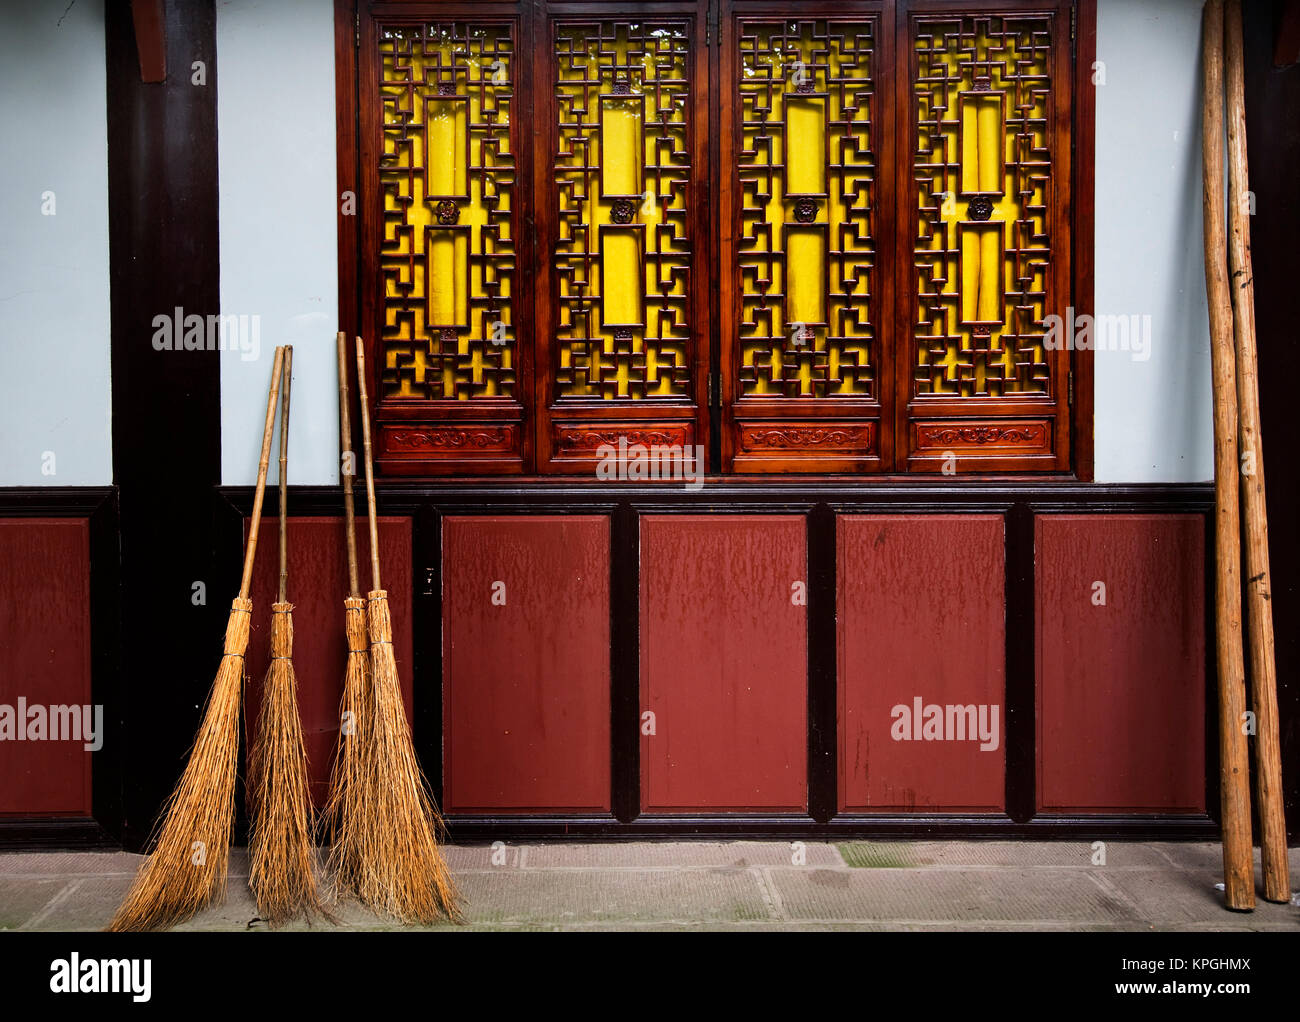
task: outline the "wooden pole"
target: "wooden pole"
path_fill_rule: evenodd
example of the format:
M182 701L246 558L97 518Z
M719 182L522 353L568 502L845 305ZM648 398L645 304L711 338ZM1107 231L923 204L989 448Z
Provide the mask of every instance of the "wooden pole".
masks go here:
M340 331L337 335L337 351L339 379L340 425L340 469L344 503L349 583L349 596L356 597L360 596L354 521L355 517L354 494L356 467L356 457L353 449L350 416L350 402L347 381L349 372L346 334Z
M366 481L367 487L368 516L372 570L372 591L381 589L375 489L373 476L371 434L367 396L364 344L361 338L356 337L356 358L358 370L358 389L361 408Z
M253 568L264 499L265 482L267 477L284 356L284 347L277 347L275 351L259 466L241 581L239 600L247 600L251 588Z
M284 354L280 428L278 496L279 500L279 577L278 602L282 604L287 601L287 457L292 361L292 346L285 346Z
M1255 905L1246 738L1242 728L1245 705L1241 610L1235 362L1232 337L1232 311L1227 272L1224 203L1224 104L1223 0L1207 0L1203 12L1203 203L1205 271L1209 313L1214 410L1216 606L1221 814L1225 883L1225 905L1232 910L1251 910Z
M1257 354L1250 238L1248 168L1244 94L1244 65L1240 0L1227 0L1225 27L1229 189L1228 206L1232 301L1234 307L1241 488L1245 522L1246 613L1252 700L1255 716L1254 759L1265 899L1275 902L1289 902L1290 894L1284 812L1269 560L1267 511L1257 371Z

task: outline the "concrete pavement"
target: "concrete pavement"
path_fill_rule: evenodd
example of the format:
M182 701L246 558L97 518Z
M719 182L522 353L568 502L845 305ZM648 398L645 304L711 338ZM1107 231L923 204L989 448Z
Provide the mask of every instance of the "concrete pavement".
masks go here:
M888 841L836 843L755 842L653 842L448 846L446 854L467 902L468 930L780 930L784 929L925 930L1300 930L1300 904L1274 905L1261 900L1252 914L1226 912L1214 885L1221 880L1221 849L1214 843L1106 842L1104 864L1094 864L1099 850L1085 842ZM92 930L104 927L127 888L141 857L124 852L14 853L0 855L0 930ZM188 930L263 930L247 888L247 858L242 849L233 852L226 901L178 928ZM335 922L314 928L391 929L394 925L353 905L332 905ZM1290 850L1293 885L1300 877L1300 849Z

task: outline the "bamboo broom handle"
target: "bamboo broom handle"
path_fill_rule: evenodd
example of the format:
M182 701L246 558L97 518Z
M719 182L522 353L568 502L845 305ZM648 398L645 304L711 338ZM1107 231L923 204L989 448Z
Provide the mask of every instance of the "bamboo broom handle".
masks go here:
M1245 516L1245 592L1253 706L1256 714L1254 754L1265 899L1286 903L1290 898L1282 781L1273 621L1272 616L1267 511L1259 397L1249 213L1246 207L1249 178L1244 96L1244 65L1240 0L1227 0L1225 24L1229 185L1229 234L1235 334L1240 455L1250 462L1241 466L1240 484Z
M279 461L279 603L286 603L287 597L287 457L290 405L292 354L292 346L286 346L282 374L282 390Z
M371 435L366 386L365 363L363 341L359 336L356 340L356 356L358 371L358 389L361 409L367 495L372 575L372 591L381 589L380 578L376 507L373 473Z
M337 339L340 415L340 471L343 488L349 585L349 594L353 597L359 597L358 571L354 519L355 455L352 448L349 395L347 382L349 373L346 334L339 331Z
M1225 882L1225 904L1229 909L1248 910L1254 907L1253 853L1251 845L1249 784L1246 739L1241 729L1245 701L1240 589L1235 370L1232 340L1232 313L1226 266L1223 147L1223 0L1208 0L1203 11L1203 201L1205 270L1209 313L1214 407L1216 604L1221 815Z
M260 526L265 486L275 421L275 413L279 390L283 361L284 349L278 346L275 351L260 460L249 533L246 547L239 599L247 600L251 586L253 565Z

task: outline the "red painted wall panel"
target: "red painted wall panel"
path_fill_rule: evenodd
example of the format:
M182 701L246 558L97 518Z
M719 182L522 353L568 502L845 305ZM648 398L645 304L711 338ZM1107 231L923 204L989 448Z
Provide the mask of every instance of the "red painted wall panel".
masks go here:
M11 726L19 727L17 716L19 697L25 699L28 708L43 706L49 737L48 706L91 706L89 583L89 527L85 519L0 518L0 704L9 707ZM91 754L80 740L0 741L0 815L87 816L91 815ZM60 732L71 722L62 714ZM112 733L104 735L104 742L114 741Z
M1197 515L1043 515L1036 522L1038 694L1038 803L1044 811L1203 811L1205 807L1205 665L1204 521ZM1105 583L1105 605L1093 604L1095 582Z
M1005 805L1005 677L1004 528L1000 515L848 515L838 518L837 617L839 715L839 811L998 811ZM996 735L996 744L970 739L969 714L954 709L949 723L948 707L976 706L976 735L982 711L986 735ZM926 740L925 722L928 706L943 707L943 726L933 725ZM915 699L922 699L918 724Z
M294 605L294 664L313 800L317 806L324 805L339 731L339 710L346 653L343 601L348 594L344 520L340 517L290 517L288 521L288 601ZM405 517L380 517L381 579L388 595L393 624L394 646L409 722L412 710L412 573L411 520ZM278 519L263 518L252 587L253 612L247 661L246 715L250 748L256 735L262 684L268 664L272 606L278 595ZM369 534L363 518L356 528L362 597L369 589Z
M647 812L678 812L699 810L798 811L807 809L807 682L806 605L794 605L792 583L807 582L805 522L801 516L736 515L732 516L643 516L640 535L641 617L640 645L642 709L654 712L656 735L641 737L642 805Z
M457 516L444 519L443 544L444 682L444 802L448 813L497 812L503 813L605 811L610 810L610 524L605 516Z

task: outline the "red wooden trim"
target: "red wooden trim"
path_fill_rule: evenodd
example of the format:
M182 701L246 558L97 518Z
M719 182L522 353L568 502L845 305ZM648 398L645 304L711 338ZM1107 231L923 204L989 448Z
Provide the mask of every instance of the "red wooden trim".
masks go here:
M140 70L141 81L147 83L158 83L166 81L166 39L163 0L132 0L131 9Z
M610 631L610 519L596 515L500 516L457 515L443 518L442 588L443 698L443 809L446 814L503 813L521 814L609 812L611 805Z
M804 516L744 514L726 516L648 514L640 519L640 653L641 711L654 713L654 734L640 733L641 804L646 813L667 814L716 811L768 813L799 812L807 808L807 605L795 602L793 583L808 583Z
M1008 709L1005 687L1005 600L1004 523L1001 515L885 515L838 515L837 532L836 616L838 664L838 812L851 813L926 811L992 813L1004 810ZM940 741L926 740L913 708L918 697L923 705L945 707ZM998 744L986 749L956 710L949 721L947 706L974 706ZM907 707L908 716L894 715L897 706Z
M7 594L0 612L0 654L6 667L0 678L0 702L17 730L0 743L0 816L89 816L92 811L92 753L86 750L82 722L94 727L94 715L86 722L83 707L93 706L90 595L90 531L88 518L38 518L0 519L0 592ZM104 731L112 727L111 706L101 714L99 740L112 742L117 734L105 738ZM28 740L36 723L29 713L40 707L40 739ZM76 707L74 718L55 707Z
M1205 521L1202 515L1124 514L1106 516L1084 513L1035 517L1035 648L1037 663L1037 809L1039 813L1204 813L1207 742L1205 738Z

